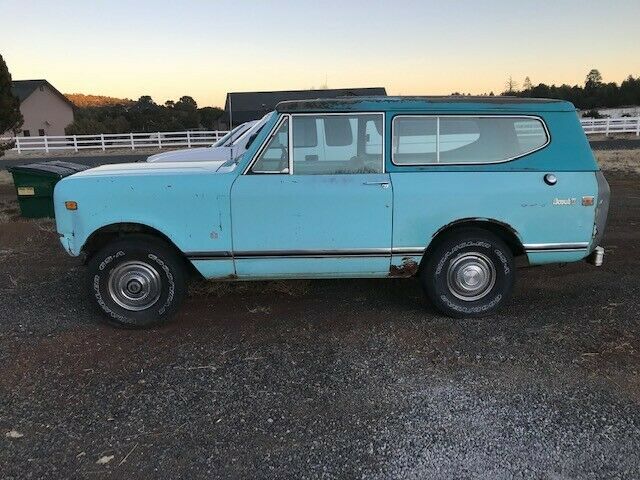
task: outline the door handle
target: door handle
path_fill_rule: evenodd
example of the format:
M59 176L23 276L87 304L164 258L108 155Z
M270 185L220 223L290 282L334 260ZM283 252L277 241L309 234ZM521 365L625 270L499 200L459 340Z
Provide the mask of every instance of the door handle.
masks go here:
M388 181L366 181L368 182L363 182L363 185L377 185L382 187L383 188L387 188L390 186L390 182Z

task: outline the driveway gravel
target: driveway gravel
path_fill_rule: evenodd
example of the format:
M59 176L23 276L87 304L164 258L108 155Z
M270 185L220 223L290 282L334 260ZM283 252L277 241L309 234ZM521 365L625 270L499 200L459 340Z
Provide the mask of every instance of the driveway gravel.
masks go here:
M17 220L12 187L0 185L0 205L6 213L0 231L0 477L7 479L46 478L340 478L632 479L640 477L640 280L640 176L611 172L612 200L604 266L599 269L583 263L521 269L514 297L501 313L485 319L456 321L440 316L426 303L416 280L357 280L223 284L195 283L186 304L173 323L152 331L122 331L103 325L84 290L84 268L61 250L51 221Z

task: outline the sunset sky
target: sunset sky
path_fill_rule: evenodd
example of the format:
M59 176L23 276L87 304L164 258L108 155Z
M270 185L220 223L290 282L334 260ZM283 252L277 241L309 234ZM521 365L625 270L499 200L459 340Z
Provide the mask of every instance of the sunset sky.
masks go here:
M327 84L330 88L384 86L389 94L448 94L455 91L474 93L501 92L509 74L521 85L526 75L534 82L581 84L590 68L598 68L606 81L620 82L628 75L640 76L640 57L637 32L640 27L640 0L602 0L454 1L294 1L116 1L0 1L3 20L0 32L0 50L14 79L45 78L64 93L82 93L134 98L148 93L159 103L191 94L201 106L222 106L227 91L306 89Z

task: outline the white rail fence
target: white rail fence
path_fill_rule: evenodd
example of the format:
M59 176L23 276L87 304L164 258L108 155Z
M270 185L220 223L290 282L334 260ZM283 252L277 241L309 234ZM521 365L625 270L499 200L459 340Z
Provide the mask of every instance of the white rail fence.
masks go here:
M21 153L29 151L43 151L47 152L62 150L72 150L76 152L83 150L129 149L134 150L142 148L157 148L209 146L227 134L227 131L189 131L185 132L128 133L124 134L73 135L61 136L15 137L15 147L11 150ZM1 138L0 140L9 140L6 138Z
M600 119L582 118L581 122L584 130L587 135L592 134L602 134L607 135L615 133L635 133L636 136L640 136L640 117L621 117L619 118L604 118Z
M81 135L24 137L15 137L16 145L12 150L21 153L29 151L43 151L48 152L60 150L72 150L76 152L83 150L129 149L134 150L141 148L160 148L209 146L229 132L226 131L190 131L185 132L169 132ZM580 119L586 135L597 134L632 133L640 137L640 117L622 117L597 119L585 118ZM0 138L0 140L8 140L8 138Z

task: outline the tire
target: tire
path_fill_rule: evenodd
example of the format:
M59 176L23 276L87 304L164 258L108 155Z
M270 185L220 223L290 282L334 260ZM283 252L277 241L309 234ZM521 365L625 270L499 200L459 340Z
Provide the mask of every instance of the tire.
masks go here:
M515 266L512 252L500 238L488 231L472 228L454 232L442 240L430 254L425 267L421 272L421 282L428 297L434 306L445 315L456 318L479 317L489 315L497 310L510 298L515 283Z
M171 246L153 236L145 235L132 235L109 243L92 257L88 265L88 286L92 298L110 323L119 327L135 329L155 326L166 322L176 312L186 293L186 271L184 261Z

